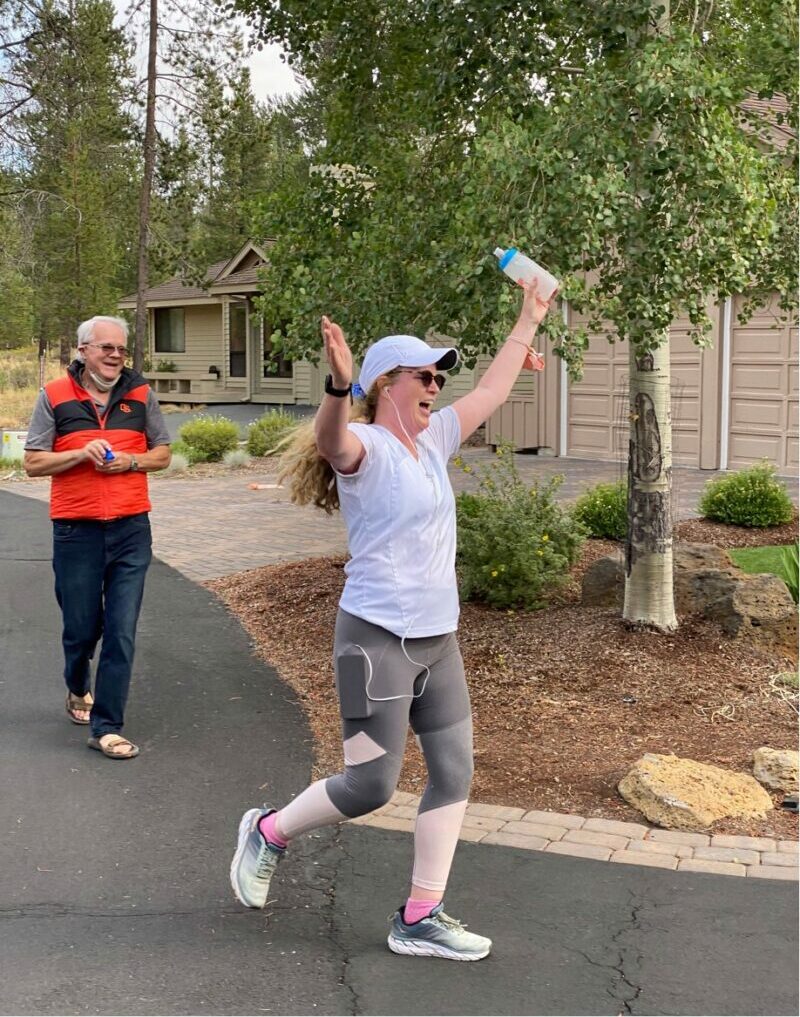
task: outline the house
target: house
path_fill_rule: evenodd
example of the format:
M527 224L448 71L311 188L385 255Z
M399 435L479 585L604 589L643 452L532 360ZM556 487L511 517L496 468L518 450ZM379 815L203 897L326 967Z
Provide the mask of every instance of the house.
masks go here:
M744 325L737 321L743 297L734 297L708 308L713 322L713 347L701 352L687 336L688 321L675 320L671 330L673 462L710 470L739 468L766 457L785 475L798 472L798 324L781 323L776 296ZM148 290L150 383L161 402L210 404L237 402L314 407L322 398L325 369L304 361L293 363L271 353L267 331L254 313L253 300L259 289L258 271L268 263L267 249L249 241L234 257L211 266L201 288L173 279ZM609 344L604 334L592 336L581 382L569 382L564 364L550 356L547 370L534 374L523 372L506 404L491 418L486 429L487 444L495 444L502 437L541 454L605 460L626 460L628 443L627 344ZM472 388L489 361L483 357L473 370L463 369L444 388L437 405L445 405ZM565 304L561 309L569 324L583 324ZM134 294L119 302L122 309L135 309Z
M315 405L321 399L324 374L307 362L294 364L271 352L268 332L255 313L253 302L259 291L258 271L267 261L266 247L248 241L234 256L209 267L202 286L191 285L176 277L145 291L148 314L148 346L146 354L152 369L144 371L160 402L206 404L240 402L277 405L286 404ZM136 293L119 301L120 309L136 309Z

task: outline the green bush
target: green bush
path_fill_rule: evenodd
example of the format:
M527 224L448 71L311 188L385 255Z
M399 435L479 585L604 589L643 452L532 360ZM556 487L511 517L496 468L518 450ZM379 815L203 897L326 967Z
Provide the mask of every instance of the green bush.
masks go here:
M584 538L583 527L555 502L555 494L563 478L557 477L528 489L517 473L511 446L501 445L490 465L479 472L481 477L478 494L461 493L456 500L458 527L457 563L462 597L467 600L480 600L498 608L541 606L564 581L578 557Z
M784 486L775 476L775 467L767 463L761 463L735 473L709 481L699 503L700 516L713 521L753 528L765 528L790 522L794 515L794 508Z
M211 462L220 461L225 452L234 449L238 446L238 429L235 423L224 417L212 415L200 415L181 426L179 430L179 437L182 443L201 454L204 458L200 459L190 457L190 462L206 461Z
M298 423L297 418L281 410L273 409L251 424L248 429L247 444L247 451L253 456L262 457L273 453L280 442L284 439L294 430Z
M163 474L167 474L182 473L186 471L190 464L186 455L180 451L175 451L175 447L180 443L176 443L172 445L172 456L170 462L166 468L158 473ZM182 447L186 450L186 445Z
M224 465L232 469L243 468L250 465L252 459L248 452L243 448L236 448L225 453L222 460Z
M207 454L189 445L182 441L171 442L171 449L173 457L178 456L185 460L188 465L194 465L198 463L204 463L209 461Z
M624 540L627 533L628 514L627 509L627 484L623 480L615 483L600 483L589 489L578 498L573 508L573 517L584 526L590 537L617 540Z

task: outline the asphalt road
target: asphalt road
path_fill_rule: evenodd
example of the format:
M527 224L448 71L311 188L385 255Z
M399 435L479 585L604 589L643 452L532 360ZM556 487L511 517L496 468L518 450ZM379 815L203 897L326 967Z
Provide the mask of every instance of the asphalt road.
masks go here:
M209 593L158 561L151 568L143 610L126 732L142 746L142 756L130 762L110 761L85 747L86 730L69 724L63 709L58 615L52 591L49 526L44 506L0 490L0 831L0 1014L572 1014L797 1014L797 887L794 883L685 873L573 859L485 845L460 845L446 908L495 940L493 956L475 965L394 956L385 948L386 916L404 899L412 842L406 834L355 826L325 830L294 843L273 884L275 901L263 912L246 911L231 898L227 872L241 811L261 801L282 802L306 786L312 751L299 705L274 672L252 657L247 637Z

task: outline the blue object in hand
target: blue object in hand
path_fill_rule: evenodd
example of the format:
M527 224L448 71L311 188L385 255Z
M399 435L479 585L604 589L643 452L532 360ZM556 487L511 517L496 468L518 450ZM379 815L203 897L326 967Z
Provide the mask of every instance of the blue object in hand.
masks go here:
M105 451L104 456L104 460L107 464L115 460L115 456L113 452L110 448Z

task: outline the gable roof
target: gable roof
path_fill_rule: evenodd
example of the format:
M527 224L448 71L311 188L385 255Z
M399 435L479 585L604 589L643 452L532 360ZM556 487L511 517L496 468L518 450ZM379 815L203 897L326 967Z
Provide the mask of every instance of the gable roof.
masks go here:
M251 254L255 254L260 262L264 263L268 260L265 251L253 242L249 240L224 266L218 274L215 282L220 283L227 279L230 275L234 274L243 261ZM268 241L268 246L271 246L274 241Z
M201 300L208 302L217 294L233 292L240 287L248 291L256 290L259 282L258 271L268 261L265 249L249 240L233 257L216 262L206 270L203 283L199 285L186 282L181 276L176 276L160 284L147 288L145 292L145 303L180 304ZM137 295L135 292L121 298L118 302L119 308L132 308L136 306ZM257 262L237 271L237 267L248 260L253 261L255 257ZM268 240L265 246L271 246L274 241Z

